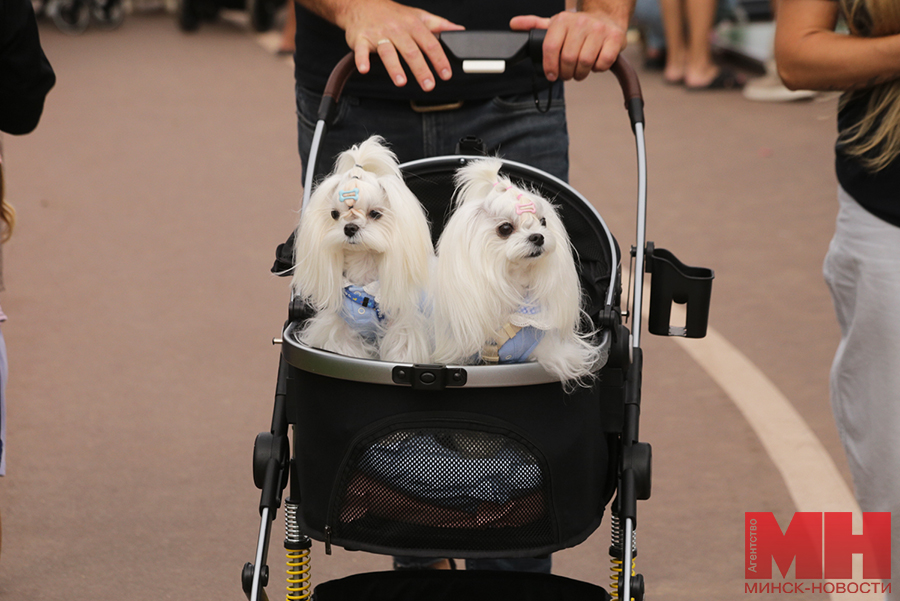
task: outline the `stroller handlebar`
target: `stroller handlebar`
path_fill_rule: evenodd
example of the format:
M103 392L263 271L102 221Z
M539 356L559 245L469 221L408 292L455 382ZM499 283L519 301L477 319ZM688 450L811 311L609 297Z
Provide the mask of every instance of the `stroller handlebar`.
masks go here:
M504 31L455 31L441 32L438 36L450 60L462 64L464 73L502 73L506 66L529 58L538 71L542 71L542 46L546 30L532 30L528 32ZM626 106L634 128L635 123L643 123L643 102L640 84L636 73L630 63L620 54L609 69L616 77L623 92ZM339 100L345 84L356 71L354 56L350 51L334 68L328 80L318 112L318 118L327 122L333 107Z

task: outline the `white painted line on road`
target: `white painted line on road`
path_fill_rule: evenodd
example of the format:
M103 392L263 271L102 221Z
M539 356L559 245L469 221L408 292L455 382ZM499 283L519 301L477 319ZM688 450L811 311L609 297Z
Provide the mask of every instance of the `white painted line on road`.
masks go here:
M672 338L725 392L745 417L780 473L797 510L803 512L853 512L854 532L862 532L862 518L859 505L831 457L816 436L790 402L767 376L733 345L714 329L709 328L705 339L689 339L677 337ZM673 303L670 323L685 323L684 307ZM871 595L831 593L831 600L871 599ZM862 574L861 557L854 556L853 566L854 574Z

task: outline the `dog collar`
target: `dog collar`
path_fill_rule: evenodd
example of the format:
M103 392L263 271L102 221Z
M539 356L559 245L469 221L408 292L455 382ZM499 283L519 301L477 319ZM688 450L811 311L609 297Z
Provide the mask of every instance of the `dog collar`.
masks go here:
M363 313L370 311L374 313L379 322L385 318L383 314L379 309L378 304L373 297L366 292L362 287L350 285L343 288L343 293L344 297L362 308L360 311Z

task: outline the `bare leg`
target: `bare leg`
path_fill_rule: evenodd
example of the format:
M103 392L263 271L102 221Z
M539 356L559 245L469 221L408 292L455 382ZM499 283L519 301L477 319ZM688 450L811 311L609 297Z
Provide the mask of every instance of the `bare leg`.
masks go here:
M295 45L296 22L295 15L294 0L287 0L285 24L282 33L282 39L278 51L279 54L284 54L293 53Z
M687 50L685 37L684 0L660 0L660 4L663 20L667 51L667 57L663 75L664 79L670 83L679 83L684 79L687 56Z
M710 37L714 23L717 6L717 0L686 0L688 31L688 39L687 60L684 74L685 84L690 87L706 86L718 75L719 70L712 60L711 43Z

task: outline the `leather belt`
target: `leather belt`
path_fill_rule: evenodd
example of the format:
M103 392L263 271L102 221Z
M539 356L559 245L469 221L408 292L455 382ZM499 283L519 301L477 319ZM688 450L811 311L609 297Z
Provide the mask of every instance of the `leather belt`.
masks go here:
M429 103L426 101L421 101L411 100L410 103L412 110L418 113L425 113L447 111L459 109L463 106L463 101L459 101L442 103Z

